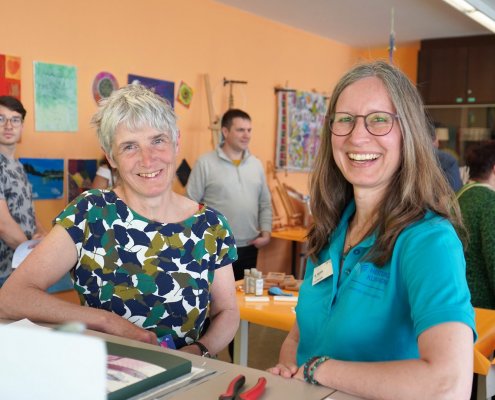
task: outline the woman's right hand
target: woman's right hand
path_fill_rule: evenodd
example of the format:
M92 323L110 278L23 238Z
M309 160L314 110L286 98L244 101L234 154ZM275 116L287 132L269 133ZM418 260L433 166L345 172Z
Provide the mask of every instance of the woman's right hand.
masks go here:
M103 331L103 332L150 344L158 345L158 341L157 336L154 332L147 330L132 323L120 316L111 312L105 311L105 322L103 326L95 326L94 329Z
M278 363L277 365L268 369L267 371L275 375L277 375L281 376L285 378L291 378L297 373L298 369L297 365L293 363Z
M279 361L276 366L268 369L267 371L273 374L286 378L292 378L297 373L299 369L296 363L296 357L297 349L299 341L299 329L296 321L290 331L287 337L282 344L280 354Z
M158 345L158 340L157 336L154 332L146 330L142 328L135 326L137 329L130 332L132 336L126 336L126 337L146 343L152 344L154 345Z

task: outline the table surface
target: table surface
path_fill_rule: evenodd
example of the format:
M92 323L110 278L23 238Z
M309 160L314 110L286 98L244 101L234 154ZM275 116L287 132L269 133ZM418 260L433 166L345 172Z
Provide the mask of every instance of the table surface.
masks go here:
M283 302L275 301L273 296L268 296L265 289L262 298L269 298L269 302L246 301L246 296L255 300L256 300L256 296L252 295L245 295L243 291L237 290L237 302L240 313L240 318L249 322L268 327L288 331L290 330L294 323L296 316L294 309L298 301ZM298 292L293 292L285 291L288 293L293 293L297 299Z
M237 365L213 359L204 358L190 354L167 349L123 338L94 331L88 331L88 334L104 338L105 340L117 343L164 352L171 352L184 358L190 359L195 367L212 369L219 372L205 381L174 394L171 398L175 400L188 400L192 399L213 400L217 400L220 394L224 392L232 379L240 374L245 375L246 379L245 389L249 388L255 385L260 377L265 377L267 381L266 389L265 393L261 399L276 399L285 400L290 398L299 399L321 399L336 391L332 389L310 385L300 381L286 379L270 374L267 372Z
M311 399L320 400L336 392L332 389L319 386L310 385L298 380L286 379L273 375L267 372L237 365L213 359L204 358L194 355L164 348L96 331L86 330L86 335L99 337L107 341L134 347L175 354L192 361L193 366L218 371L215 375L211 376L205 380L177 390L177 391L159 398L160 399L188 400L192 399L217 400L220 394L224 392L233 378L240 374L246 376L245 390L254 386L260 377L265 377L267 381L265 392L261 399L279 400L294 399ZM0 320L0 325L11 322L7 320Z

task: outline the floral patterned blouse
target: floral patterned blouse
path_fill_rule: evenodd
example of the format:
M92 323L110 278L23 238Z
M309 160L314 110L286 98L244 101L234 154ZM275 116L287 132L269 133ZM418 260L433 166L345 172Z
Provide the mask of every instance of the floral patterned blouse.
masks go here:
M90 190L80 195L55 219L55 223L66 229L77 247L78 261L71 273L82 304L114 312L139 326L153 331L160 337L171 334L178 349L198 338L207 315L210 298L210 289L216 269L232 263L237 257L234 237L224 216L209 207L201 205L196 213L182 222L172 223L161 223L149 220L130 209L112 190Z

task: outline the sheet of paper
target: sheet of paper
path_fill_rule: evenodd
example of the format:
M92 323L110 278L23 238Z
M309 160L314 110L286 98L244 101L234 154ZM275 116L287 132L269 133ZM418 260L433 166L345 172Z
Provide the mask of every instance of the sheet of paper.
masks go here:
M19 322L6 325L0 325L0 351L1 355L0 374L2 381L0 388L0 399L30 399L73 400L106 400L106 362L107 358L105 342L98 338L76 334L55 331L32 323L26 319Z
M32 250L40 241L41 240L29 240L20 244L16 249L13 256L12 263L12 268L17 268Z
M45 330L51 330L52 328L45 327L34 323L28 319L26 318L21 320L15 321L9 324L9 326L23 327L28 328L38 329Z
M298 297L296 296L282 296L276 295L278 296L273 296L274 301L283 302L296 302L298 301Z
M269 297L267 296L245 296L244 298L246 302L269 302Z
M108 355L107 370L107 388L108 392L112 392L121 389L145 379L153 376L165 371L165 369L153 364L130 358Z

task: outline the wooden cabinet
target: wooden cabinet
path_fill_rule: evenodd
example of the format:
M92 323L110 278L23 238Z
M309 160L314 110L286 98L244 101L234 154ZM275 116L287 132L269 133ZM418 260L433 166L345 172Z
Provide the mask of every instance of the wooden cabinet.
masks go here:
M418 75L417 84L425 103L429 105L476 104L495 104L495 35L484 35L458 38L422 40L418 60Z

